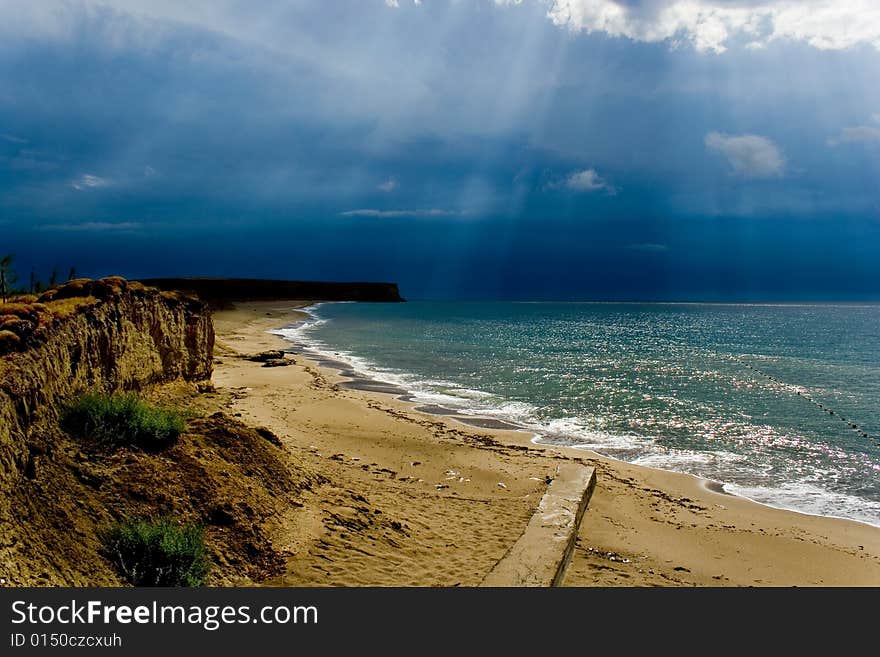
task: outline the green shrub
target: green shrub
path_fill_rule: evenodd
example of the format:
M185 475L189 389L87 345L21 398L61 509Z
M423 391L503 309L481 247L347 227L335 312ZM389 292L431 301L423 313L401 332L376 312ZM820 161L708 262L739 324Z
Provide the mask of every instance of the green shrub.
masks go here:
M68 407L62 417L62 427L71 434L80 438L93 440L103 445L112 447L132 445L148 450L159 450L175 442L186 426L183 416L175 411L154 407L142 401L135 394L105 395L90 394L82 397Z
M204 543L204 532L202 527L197 525L181 525L168 518L152 519L136 518L122 521L99 533L104 555L112 562L122 576L134 586L200 586L209 572L210 566Z

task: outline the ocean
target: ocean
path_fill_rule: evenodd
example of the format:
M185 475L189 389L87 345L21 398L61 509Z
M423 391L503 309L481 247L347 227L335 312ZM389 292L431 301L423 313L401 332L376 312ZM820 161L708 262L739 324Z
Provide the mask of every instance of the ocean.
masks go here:
M411 302L400 304L332 303L309 307L310 320L278 332L304 349L347 363L359 375L405 388L415 401L462 415L499 419L536 433L537 441L589 449L624 461L695 475L724 484L725 490L768 505L814 514L847 518L880 526L880 305L779 305L660 303Z

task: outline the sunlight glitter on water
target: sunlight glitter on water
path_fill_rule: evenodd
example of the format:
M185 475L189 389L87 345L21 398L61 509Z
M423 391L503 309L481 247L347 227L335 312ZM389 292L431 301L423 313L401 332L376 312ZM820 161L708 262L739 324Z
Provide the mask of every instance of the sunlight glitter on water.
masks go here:
M319 320L292 330L287 336L350 362L360 372L411 390L418 401L442 404L459 412L513 421L542 435L543 441L581 446L618 458L696 474L737 487L760 501L814 513L844 516L880 524L880 444L871 438L880 432L880 307L675 305L669 304L469 304L416 302L405 304L327 304L313 310Z

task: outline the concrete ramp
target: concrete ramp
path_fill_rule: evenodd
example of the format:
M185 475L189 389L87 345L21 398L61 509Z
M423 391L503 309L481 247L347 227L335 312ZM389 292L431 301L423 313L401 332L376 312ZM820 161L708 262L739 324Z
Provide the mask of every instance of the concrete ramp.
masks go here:
M556 476L549 486L522 535L503 558L490 571L480 585L488 587L538 587L557 586L561 584L574 547L581 520L593 491L596 479L594 468L577 463L566 463L558 466Z

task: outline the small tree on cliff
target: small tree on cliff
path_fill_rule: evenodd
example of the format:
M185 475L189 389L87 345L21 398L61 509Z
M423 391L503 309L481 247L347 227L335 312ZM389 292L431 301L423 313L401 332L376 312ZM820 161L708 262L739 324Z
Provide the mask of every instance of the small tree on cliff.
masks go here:
M0 258L0 295L4 304L11 291L11 286L16 282L17 278L12 268L14 258L13 254L9 254Z

